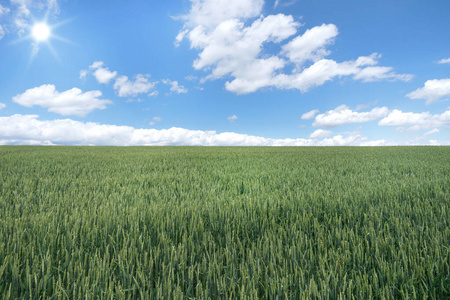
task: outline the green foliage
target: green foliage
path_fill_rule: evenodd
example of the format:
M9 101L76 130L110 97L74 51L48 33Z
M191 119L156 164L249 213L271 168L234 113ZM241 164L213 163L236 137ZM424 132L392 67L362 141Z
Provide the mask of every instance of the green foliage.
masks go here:
M139 299L388 299L450 299L450 147L305 148L111 147L9 147L0 147L0 298L5 299Z

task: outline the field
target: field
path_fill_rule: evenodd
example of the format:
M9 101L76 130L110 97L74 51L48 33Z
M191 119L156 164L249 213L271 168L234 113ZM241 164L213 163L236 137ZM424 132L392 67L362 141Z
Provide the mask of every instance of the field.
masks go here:
M0 298L5 299L141 299L415 299L450 299L450 147L370 147L304 148L124 147L32 147L4 146L0 149Z

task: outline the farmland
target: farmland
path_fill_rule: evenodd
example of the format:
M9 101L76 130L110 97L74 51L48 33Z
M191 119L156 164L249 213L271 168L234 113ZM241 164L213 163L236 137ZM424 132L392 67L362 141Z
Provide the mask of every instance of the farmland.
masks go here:
M143 298L166 299L353 299L412 299L417 298L450 299L450 147L289 147L285 148L169 147L35 147L1 146L0 151L0 299L88 299L101 298L132 299Z

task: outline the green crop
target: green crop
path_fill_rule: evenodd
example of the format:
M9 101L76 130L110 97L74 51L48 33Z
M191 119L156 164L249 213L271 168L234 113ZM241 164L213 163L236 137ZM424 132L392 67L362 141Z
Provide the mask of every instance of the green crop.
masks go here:
M161 147L29 147L0 146L0 298L8 299L450 299L450 147L382 147L292 148Z

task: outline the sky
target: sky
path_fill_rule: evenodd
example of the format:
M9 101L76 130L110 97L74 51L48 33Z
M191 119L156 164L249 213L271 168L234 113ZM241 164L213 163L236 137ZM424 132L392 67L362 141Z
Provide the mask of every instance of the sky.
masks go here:
M135 0L0 0L0 145L112 145L119 146L152 145L251 146L373 146L396 145L450 145L450 0L177 0L157 1Z

